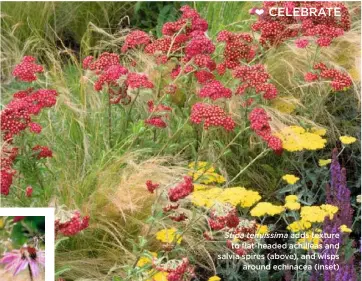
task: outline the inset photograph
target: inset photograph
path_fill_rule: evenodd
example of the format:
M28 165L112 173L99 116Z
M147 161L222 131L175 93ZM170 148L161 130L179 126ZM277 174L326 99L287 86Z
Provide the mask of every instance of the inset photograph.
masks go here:
M45 216L0 216L0 279L3 281L38 281L45 280L45 249L46 245L45 236Z

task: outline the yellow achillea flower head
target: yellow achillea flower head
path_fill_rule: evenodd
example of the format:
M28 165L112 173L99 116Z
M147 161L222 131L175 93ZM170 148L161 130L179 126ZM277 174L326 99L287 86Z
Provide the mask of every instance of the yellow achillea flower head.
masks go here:
M298 201L298 197L295 195L288 195L287 197L286 195L285 202L286 202L284 206L286 208L290 210L299 210L301 206L300 203L296 202Z
M284 206L286 208L293 211L298 210L301 208L301 204L297 202L286 202Z
M275 135L281 139L283 144L283 148L288 151L295 152L293 151L312 150L316 150L324 148L326 144L327 140L323 138L319 134L323 132L316 133L308 132L303 128L298 126L290 126L284 128L279 132Z
M244 208L250 207L259 201L261 197L258 192L248 190L243 187L232 187L223 189L218 187L202 190L195 190L191 195L191 200L193 204L197 206L209 208L218 203L224 204L228 203L235 207L240 206Z
M281 178L289 184L294 184L298 181L299 181L300 178L295 176L291 174L287 174L285 175Z
M341 232L347 233L351 233L353 231L345 225L341 225L339 229L340 229Z
M257 232L255 233L260 235L265 234L269 232L269 229L267 225L258 225Z
M271 204L273 203L265 202L259 202L250 212L250 213L252 216L261 217L267 215L273 216L281 213L285 210L283 206L278 206Z
M139 267L143 267L143 266L152 264L152 259L149 257L144 255L138 260L137 265ZM157 257L157 253L154 252L150 252L150 255L152 255L152 257Z
M297 220L287 226L287 229L293 232L300 232L300 231L309 229L312 226L310 222L302 220Z
M328 204L324 204L320 206L303 206L301 209L300 213L302 220L311 222L312 223L320 223L324 221L325 217L327 217L327 216L331 219L333 219L334 214L338 211L338 207Z
M327 165L331 163L331 159L319 159L318 163L320 167L326 166Z
M160 271L155 274L154 275L154 271L150 271L148 278L151 278L146 280L147 281L168 281L168 277L167 279L168 274L167 272L161 271Z
M182 237L178 234L175 233L177 232L176 228L170 228L168 229L164 229L159 231L154 235L156 235L156 239L164 243L168 243L170 244L176 241L177 238L177 244L180 244L182 240Z
M343 144L348 145L353 143L356 142L357 139L353 137L349 136L341 136L339 139Z
M208 280L209 281L220 281L221 279L221 278L215 275L215 276L210 277Z

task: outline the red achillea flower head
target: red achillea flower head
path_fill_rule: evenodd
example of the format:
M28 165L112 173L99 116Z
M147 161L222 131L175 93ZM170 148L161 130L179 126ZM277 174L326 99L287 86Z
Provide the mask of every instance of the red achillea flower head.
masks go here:
M306 48L308 46L309 42L309 40L307 39L297 39L296 41L295 39L295 44L297 48Z
M144 122L148 125L153 126L159 128L166 128L167 126L166 122L161 118L163 117L157 116L144 120L146 121Z
M304 80L307 82L312 82L318 79L318 75L310 72L306 73L304 76Z
M125 82L128 87L133 88L152 88L154 87L153 83L149 81L147 76L144 74L133 73L129 73Z
M26 216L16 216L13 218L13 222L18 222L24 219Z
M13 177L15 173L15 171L14 170L6 169L1 169L0 180L1 178L1 194L4 195L8 195L13 181Z
M154 103L154 102L155 101L151 100L147 102L148 107L148 111L151 113L152 112L159 112L172 111L172 108L163 104L158 104L155 108Z
M118 79L123 75L127 75L128 71L127 69L120 65L112 65L105 70L104 70L95 83L94 87L96 91L101 91L104 85L105 84L112 85L116 84Z
M107 70L110 66L115 65L119 65L119 56L117 55L118 54L105 52L101 54L97 60L88 64L88 68L91 70L96 71L97 74L101 72L102 71Z
M202 54L212 54L215 50L215 46L210 39L208 39L204 34L202 35L198 35L193 37L189 42L185 48L185 50L186 58L189 59L197 55Z
M27 186L26 189L25 193L26 197L31 197L33 192L33 188L31 186Z
M192 180L192 177L189 176L185 176L182 182L179 183L174 187L168 190L168 195L169 199L171 202L175 202L186 197L187 196L192 192L193 192L194 188Z
M31 115L36 115L45 107L52 107L56 102L56 91L52 90L41 89L36 91L30 94L29 89L27 91L23 91L19 92L14 95L14 99L10 102L0 114L1 131L4 133L3 141L11 141L14 135L16 135L27 128L31 123ZM32 126L35 131L40 129Z
M177 204L169 204L163 207L163 211L166 213L171 211L172 210L176 210L179 206L178 202Z
M88 56L83 60L82 65L83 69L88 69L91 63L93 62L94 58L93 56Z
M88 228L89 224L89 216L85 216L82 218L79 211L74 211L71 216L71 217L64 220L58 220L60 219L55 220L55 234L61 233L62 235L67 236L73 236L85 229Z
M172 220L178 222L185 221L187 218L186 214L182 213L177 213L167 216Z
M143 31L137 30L131 32L126 36L125 40L125 44L122 46L121 51L124 52L122 53L127 52L128 49L132 49L140 45L146 45L151 42L151 39L147 33Z
M330 84L334 91L342 91L347 89L351 87L352 86L352 82L351 78L347 75L336 69L331 69L327 68L325 64L321 63L314 65L314 69L322 70L320 72L320 77L323 78L327 79L331 81Z
M36 154L37 159L45 158L49 157L50 159L53 155L52 156L52 152L47 146L43 146L37 145L32 149Z
M226 67L227 68L225 63L221 63L220 65L219 63L216 67L216 69L219 75L224 75L226 71Z
M157 183L152 183L152 181L151 180L147 180L146 182L146 186L148 190L150 193L154 193L154 189L155 191L159 186L159 184Z
M224 58L225 62L224 63L227 68L232 69L240 65L241 60L249 61L255 57L255 51L250 43L253 41L251 35L244 33L235 33L228 31L224 30L219 33L217 37L217 41L221 42L225 42L224 54Z
M203 84L215 78L213 74L210 72L205 70L195 71L194 75L199 83L202 84Z
M29 123L29 130L34 133L38 134L41 133L42 129L41 125L31 122L33 123Z
M326 47L330 46L330 45L332 41L332 39L327 37L321 37L322 38L318 38L316 41L317 44L321 47Z
M42 73L44 70L42 66L34 63L36 59L34 57L30 56L24 56L21 63L17 65L14 69L12 73L14 77L16 77L20 80L26 82L31 82L36 80L37 78L35 74L36 73Z
M169 260L165 263L164 264L160 264L158 260L155 258L153 258L152 263L152 267L158 271L163 272L167 272L167 280L170 281L187 281L191 280L195 277L194 268L194 267L189 264L189 262L188 258L182 258L182 260Z
M216 80L211 80L206 83L205 83L203 87L199 92L199 96L204 98L208 97L214 100L221 98L231 98L232 94L231 90L223 86L221 82Z
M159 55L161 56L157 56L156 59L156 64L158 65L162 65L167 63L168 59L166 55Z
M251 127L255 132L258 135L265 141L267 142L268 146L269 147L277 154L281 154L283 150L282 147L282 141L278 138L274 136L272 136L271 128L269 124L270 117L269 117L264 109L260 108L254 108L249 115L249 120L251 124Z
M207 68L211 71L215 70L216 66L216 63L211 59L210 55L201 54L194 56L194 61L195 65L199 67L200 68Z
M219 206L216 208L212 209L210 213L210 217L208 220L209 225L212 230L220 230L226 228L232 228L236 227L239 223L239 217L238 217L236 209L230 205L222 205L224 206Z
M190 118L192 123L199 124L203 122L203 127L207 130L210 126L217 127L222 127L228 131L232 131L235 127L235 123L220 107L212 105L201 103L197 103L193 105L191 110L191 114Z
M239 66L234 69L233 73L234 77L239 79L245 83L237 88L236 94L244 94L244 91L249 88L254 88L257 93L264 93L263 98L268 100L273 99L277 96L278 92L276 87L272 84L268 83L269 75L266 71L263 65L258 64L253 66Z

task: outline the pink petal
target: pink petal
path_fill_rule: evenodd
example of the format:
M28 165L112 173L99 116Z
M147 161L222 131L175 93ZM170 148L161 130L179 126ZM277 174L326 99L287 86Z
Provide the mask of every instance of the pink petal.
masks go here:
M16 275L20 272L24 270L24 268L25 270L28 264L28 261L25 259L21 259L21 260L15 268L13 275L15 276Z
M29 261L31 262L29 262L32 273L34 277L37 277L39 274L39 267L36 261L32 260Z

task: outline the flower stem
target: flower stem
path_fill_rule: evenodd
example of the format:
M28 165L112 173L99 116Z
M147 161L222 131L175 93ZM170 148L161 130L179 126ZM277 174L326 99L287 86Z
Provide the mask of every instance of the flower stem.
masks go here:
M112 115L111 98L109 94L108 96L108 128L109 144L110 148L112 148Z
M31 281L35 281L34 280L33 274L29 263L28 266L28 267L30 279Z

